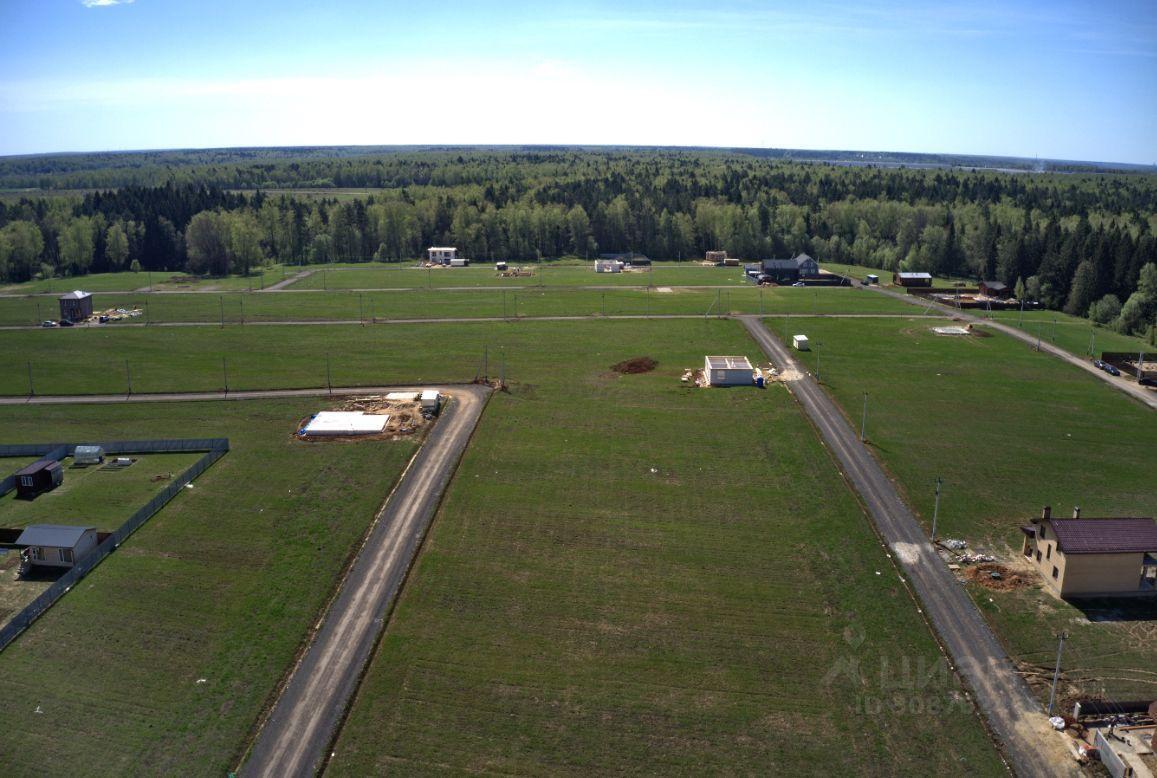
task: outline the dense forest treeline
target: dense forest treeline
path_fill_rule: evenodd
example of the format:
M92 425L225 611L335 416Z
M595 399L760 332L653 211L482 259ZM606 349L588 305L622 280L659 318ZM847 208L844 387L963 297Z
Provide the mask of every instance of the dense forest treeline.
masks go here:
M241 189L303 187L399 187L436 183L439 168L454 168L484 157L514 163L541 161L555 154L564 159L577 153L622 154L655 153L707 156L752 157L767 160L827 162L855 165L967 168L1076 173L1125 171L1154 172L1152 166L945 154L776 149L727 149L514 146L460 147L324 146L318 147L236 148L52 154L0 157L0 190L66 190L116 188L129 185L157 186L169 183L194 183Z
M820 260L1004 281L1024 297L1138 333L1152 330L1157 309L1157 255L1157 176L1144 174L1015 174L944 169L917 170L791 162L745 154L681 151L446 151L327 157L317 151L288 158L172 167L172 179L160 185L131 185L79 195L26 198L0 205L0 280L19 281L34 277L137 268L211 273L242 272L261 262L401 261L417 257L428 244L456 245L471 258L530 261L570 254L589 258L601 252L637 251L659 259L690 259L716 248L750 260L807 251ZM255 181L277 181L286 170L294 171L296 186L370 187L379 191L354 193L238 192Z

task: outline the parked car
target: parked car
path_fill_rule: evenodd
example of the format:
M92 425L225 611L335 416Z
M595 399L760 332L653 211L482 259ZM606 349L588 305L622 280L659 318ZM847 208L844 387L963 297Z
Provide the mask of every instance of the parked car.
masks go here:
M98 319L99 323L103 324L108 322L110 320L108 315L100 315Z
M1106 363L1096 358L1093 362L1094 367L1098 369L1104 369Z
M1110 364L1105 364L1104 369L1107 372L1111 375L1116 376L1120 376L1120 372L1118 368Z
M796 282L791 285L794 287L806 287L806 283L799 281Z
M75 325L71 320L67 319L63 319L59 321L59 326L64 327L71 327Z
M1157 377L1150 377L1142 377L1138 382L1140 385L1150 387L1157 387Z
M46 328L57 327L57 322L50 320L44 320L40 326Z

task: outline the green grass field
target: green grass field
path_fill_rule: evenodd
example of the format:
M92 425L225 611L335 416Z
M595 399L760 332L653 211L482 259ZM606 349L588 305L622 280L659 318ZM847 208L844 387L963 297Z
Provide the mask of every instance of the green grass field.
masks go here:
M680 368L700 362L704 352L759 354L736 322L713 322L537 324L509 330L505 350L521 355L516 386L493 400L431 532L337 746L331 772L340 775L429 771L522 773L661 772L920 774L962 769L995 775L1002 771L974 715L962 707L933 716L927 708L950 705L958 688L944 680L922 689L880 688L880 669L936 660L937 650L859 508L785 389L694 390L679 383ZM618 376L607 366L643 354L659 360L654 374ZM895 692L904 704L893 716L860 715L856 710ZM830 672L849 656L871 669L863 683Z
M749 285L730 289L690 289L667 286L668 292L627 288L604 291L562 287L461 290L421 289L390 292L339 291L200 294L133 294L107 293L94 296L96 309L139 308L143 313L127 322L142 323L320 321L359 321L464 317L517 318L549 316L692 315L728 313L912 313L910 305L866 291L847 288L785 288L759 289ZM0 298L0 325L34 326L58 313L56 301L44 298ZM103 327L120 326L117 321Z
M814 373L818 358L822 381L856 424L860 422L863 392L869 392L868 435L873 449L906 491L909 502L929 523L933 512L934 482L938 475L944 478L938 533L941 537L961 537L1014 561L1022 544L1018 527L1050 504L1061 517L1080 504L1084 516L1157 516L1153 474L1157 471L1157 428L1151 410L1085 374L998 332L989 337L941 337L931 333L932 320L794 320L793 325L820 346L801 357ZM1152 631L1157 608L1140 620L1090 623L1087 614L1036 589L1019 593L977 592L976 601L995 626L1015 657L1044 669L1055 657L1055 634L1063 628L1071 631L1069 667L1086 692L1106 692L1130 699L1157 695L1157 682L1150 671L1157 654Z
M17 499L15 490L0 498L0 526L14 528L36 523L57 523L94 526L103 531L113 531L168 484L170 474L178 475L197 461L203 453L167 453L163 454L131 455L136 461L131 467L116 470L100 466L74 467L71 456L63 461L64 479L60 486L29 501Z
M270 402L0 408L0 438L10 441L206 436L229 436L232 450L165 507L0 655L0 762L8 776L42 775L46 764L67 765L75 774L145 774L221 775L234 765L256 720L331 591L338 572L414 449L410 442L304 444L291 437L296 421L318 408L316 399Z
M190 290L213 291L229 291L258 290L292 276L294 269L273 266L247 276L238 275L216 278L193 278L182 273L156 271L151 273L145 271L137 272L98 273L75 277L31 281L18 284L0 285L0 294L60 294L77 289L93 292L130 292L139 290L166 291L185 291ZM46 313L45 318L58 318ZM47 301L45 310L52 308Z
M618 273L594 273L593 262L575 263L508 263L511 268L520 266L533 272L533 276L502 278L496 271L493 263L477 262L465 268L420 268L411 263L378 263L335 269L324 266L310 266L313 274L291 284L291 289L360 289L391 288L488 287L502 288L526 286L676 286L699 285L738 287L747 284L739 267L707 267L695 262L655 262L651 269Z
M1090 345L1094 348L1097 358L1104 351L1144 352L1157 355L1157 349L1142 338L1123 335L1103 326L1096 326L1088 319L1066 315L1060 311L1026 311L1022 317L1018 311L993 312L992 318L1000 323L1015 326L1034 336L1039 336L1042 341L1051 343L1071 353L1084 357L1089 356Z

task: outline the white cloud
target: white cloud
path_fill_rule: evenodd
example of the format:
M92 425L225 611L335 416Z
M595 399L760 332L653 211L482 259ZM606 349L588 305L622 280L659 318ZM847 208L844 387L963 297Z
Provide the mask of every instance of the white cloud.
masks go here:
M81 3L87 8L113 6L123 4L132 4L135 0L81 0Z

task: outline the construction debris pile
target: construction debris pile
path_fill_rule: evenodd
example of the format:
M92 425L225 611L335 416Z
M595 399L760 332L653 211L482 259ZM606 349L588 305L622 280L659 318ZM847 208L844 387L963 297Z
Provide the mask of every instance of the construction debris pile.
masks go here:
M498 272L498 277L505 278L528 277L534 277L534 271L529 268L516 267L504 270Z
M141 316L143 311L139 308L128 309L122 308L111 308L100 311L94 311L92 318L96 318L101 321L117 321Z

